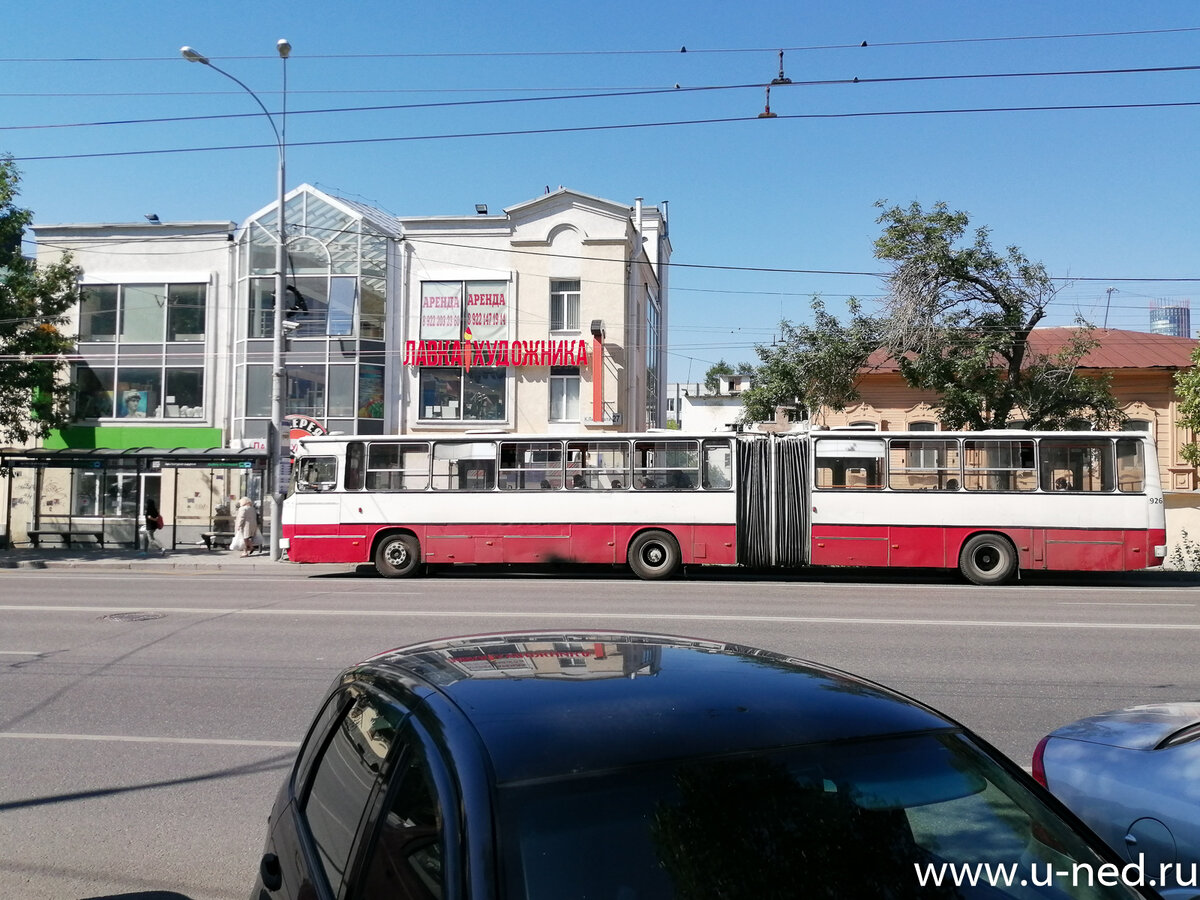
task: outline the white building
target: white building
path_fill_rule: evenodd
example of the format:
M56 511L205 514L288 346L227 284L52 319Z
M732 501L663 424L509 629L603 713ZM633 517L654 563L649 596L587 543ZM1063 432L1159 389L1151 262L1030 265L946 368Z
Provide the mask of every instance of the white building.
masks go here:
M370 434L475 430L531 432L641 430L663 422L670 247L665 207L621 204L561 188L494 214L399 218L303 184L286 195L286 417L292 429ZM231 222L34 225L39 260L48 261L68 250L82 271L83 298L76 317L78 344L71 377L79 386L73 426L51 433L43 449L62 451L73 464L87 451L264 449L269 431L276 246L276 205L270 204L238 226ZM163 507L168 522L180 522L178 473L163 472L162 460L137 465L138 474L94 471L93 501L79 502L81 476L51 478L71 516L128 518L150 498ZM261 495L257 462L229 483L203 488L206 510L235 495ZM48 502L40 485L29 497L38 510ZM206 524L207 512L194 516L197 530Z
M743 408L741 393L751 385L751 375L733 373L720 375L718 389L714 391L704 383L672 383L667 386L666 421L676 427L692 432L725 431L732 430L739 424Z

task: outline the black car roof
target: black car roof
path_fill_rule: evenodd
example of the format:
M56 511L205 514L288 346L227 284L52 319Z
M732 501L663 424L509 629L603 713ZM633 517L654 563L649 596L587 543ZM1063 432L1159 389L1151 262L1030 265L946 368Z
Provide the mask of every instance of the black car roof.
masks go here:
M625 767L666 759L713 756L781 747L960 727L917 702L868 681L818 664L739 645L659 635L599 632L538 632L476 636L416 645L381 654L363 665L377 677L416 678L433 687L468 719L486 746L498 783Z

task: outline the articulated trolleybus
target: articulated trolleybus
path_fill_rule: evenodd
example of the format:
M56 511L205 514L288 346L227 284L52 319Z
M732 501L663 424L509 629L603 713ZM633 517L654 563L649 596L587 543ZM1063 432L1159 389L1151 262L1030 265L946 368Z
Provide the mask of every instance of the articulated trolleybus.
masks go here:
M282 541L290 560L303 563L373 563L382 575L401 578L439 564L626 564L642 579L668 578L683 565L773 567L836 566L957 568L975 584L1004 584L1022 570L1127 571L1160 565L1165 555L1165 514L1154 444L1146 433L984 431L978 432L887 432L815 429L783 435L661 432L640 434L323 436L299 440L282 521Z

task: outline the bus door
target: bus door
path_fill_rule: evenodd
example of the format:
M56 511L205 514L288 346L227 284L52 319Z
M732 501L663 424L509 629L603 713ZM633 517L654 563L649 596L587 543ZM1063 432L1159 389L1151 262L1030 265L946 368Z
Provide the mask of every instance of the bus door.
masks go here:
M737 441L737 563L748 566L801 566L808 563L808 511L807 440L766 438Z

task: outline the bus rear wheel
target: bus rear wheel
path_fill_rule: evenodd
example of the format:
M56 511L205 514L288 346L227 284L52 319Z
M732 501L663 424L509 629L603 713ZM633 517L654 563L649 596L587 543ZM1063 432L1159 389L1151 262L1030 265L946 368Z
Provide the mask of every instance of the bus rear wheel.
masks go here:
M630 544L628 554L628 562L633 572L642 580L658 580L671 577L680 566L681 556L678 544L674 537L667 532L655 530L641 533Z
M961 551L959 568L963 575L974 584L983 585L997 585L1009 582L1017 571L1017 556L1014 548L1007 538L993 534L981 534L973 537L966 542Z
M413 575L416 571L420 562L420 546L416 538L409 534L393 534L382 539L378 545L375 554L375 566L380 575L391 578L406 577Z

